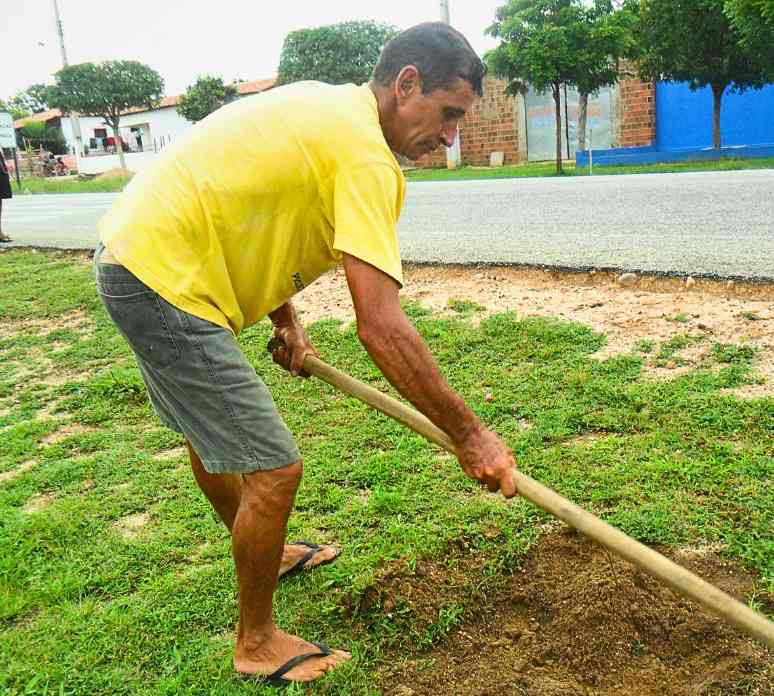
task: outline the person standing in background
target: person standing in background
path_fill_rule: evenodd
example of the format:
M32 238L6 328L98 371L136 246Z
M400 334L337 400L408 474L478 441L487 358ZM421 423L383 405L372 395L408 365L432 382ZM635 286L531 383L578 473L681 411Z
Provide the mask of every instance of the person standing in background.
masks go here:
M2 201L8 199L12 199L12 192L10 182L10 176L2 148L0 148L0 243L10 242L13 240L2 232Z

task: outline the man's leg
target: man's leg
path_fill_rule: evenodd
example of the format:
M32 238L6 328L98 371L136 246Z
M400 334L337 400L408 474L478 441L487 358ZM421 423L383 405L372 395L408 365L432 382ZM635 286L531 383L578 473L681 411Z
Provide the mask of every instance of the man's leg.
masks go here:
M192 469L197 484L204 493L221 519L231 532L233 529L234 521L239 508L242 494L242 481L241 476L234 474L211 474L207 472L191 444L187 443ZM310 549L303 546L285 544L279 571L279 577L296 565ZM330 560L336 557L338 550L332 546L325 546L306 563L305 568L310 568Z
M240 474L210 474L205 470L200 458L192 447L191 443L187 441L189 457L196 482L209 500L218 515L230 531L232 531L234 521L240 504L242 485Z
M274 470L243 475L240 501L232 528L232 546L239 584L240 615L234 659L234 666L239 673L269 675L297 655L319 651L314 645L277 629L272 619L272 601L283 551L287 521L302 473L302 463L298 462L290 466ZM308 659L285 674L285 678L295 681L309 681L319 678L330 669L351 657L345 651L333 650L331 655Z

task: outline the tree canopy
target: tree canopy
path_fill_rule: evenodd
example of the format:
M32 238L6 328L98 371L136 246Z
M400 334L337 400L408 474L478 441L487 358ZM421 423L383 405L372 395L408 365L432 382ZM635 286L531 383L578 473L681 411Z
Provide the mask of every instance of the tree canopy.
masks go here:
M198 77L195 83L187 88L185 92L180 98L177 107L177 112L189 121L196 122L201 120L222 106L238 97L238 89L233 85L226 85L221 77L204 75Z
M768 81L774 81L774 0L725 0L725 10L733 25L739 33L742 46L751 56L757 56L757 61L762 62Z
M633 21L616 15L612 0L596 0L590 8L580 0L512 0L497 10L495 22L487 29L487 33L500 40L500 44L485 56L492 73L506 79L509 94L525 93L529 87L538 92L550 91L555 101L557 173L562 171L561 145L561 90L563 85L575 86L583 96L598 91L601 87L614 84L618 79L620 58L631 50Z
M41 147L45 150L49 151L56 155L66 154L67 150L67 144L60 128L46 126L45 123L38 121L31 121L18 129L16 133L17 141L20 147L28 146L36 150Z
M26 114L37 113L48 110L48 94L51 86L39 83L37 83L16 94L9 102L10 106L19 112L23 112Z
M86 115L101 117L112 127L116 141L121 167L125 165L118 128L122 114L132 108L153 108L162 96L164 83L159 74L148 66L136 61L104 61L99 64L85 63L64 67L55 74L55 83L48 93L49 104L66 112L74 111Z
M14 120L22 118L26 116L30 115L30 112L25 110L20 110L14 106L13 100L7 100L0 99L0 112L5 112L10 113Z
M397 29L391 26L371 21L351 21L333 25L297 30L288 34L285 38L281 54L278 75L278 85L303 80L316 80L333 84L355 83L362 84L369 80L384 45L397 33Z
M648 80L685 81L693 91L710 85L714 98L713 142L715 148L721 147L720 116L722 97L726 90L741 92L751 88L761 88L765 81L764 66L750 52L741 49L742 36L725 13L724 0L642 0L637 32L640 50L638 61L641 78Z

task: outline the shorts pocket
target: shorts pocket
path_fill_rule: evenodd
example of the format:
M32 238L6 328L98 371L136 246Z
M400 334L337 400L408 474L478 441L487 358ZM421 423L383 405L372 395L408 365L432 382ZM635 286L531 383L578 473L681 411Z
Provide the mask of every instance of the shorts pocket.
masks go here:
M180 351L174 339L158 295L152 289L119 296L106 294L100 291L100 296L110 316L136 354L146 365L158 369L163 369L170 366L180 358Z

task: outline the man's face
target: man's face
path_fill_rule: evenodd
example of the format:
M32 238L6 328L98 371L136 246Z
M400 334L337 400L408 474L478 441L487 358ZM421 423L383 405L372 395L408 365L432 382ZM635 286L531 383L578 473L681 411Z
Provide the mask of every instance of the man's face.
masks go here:
M442 146L451 146L456 136L458 123L473 104L476 96L471 85L468 81L461 79L450 89L438 89L428 94L422 94L420 77L413 66L408 66L401 71L395 84L397 103L397 109L390 140L392 149L413 160L431 152Z

